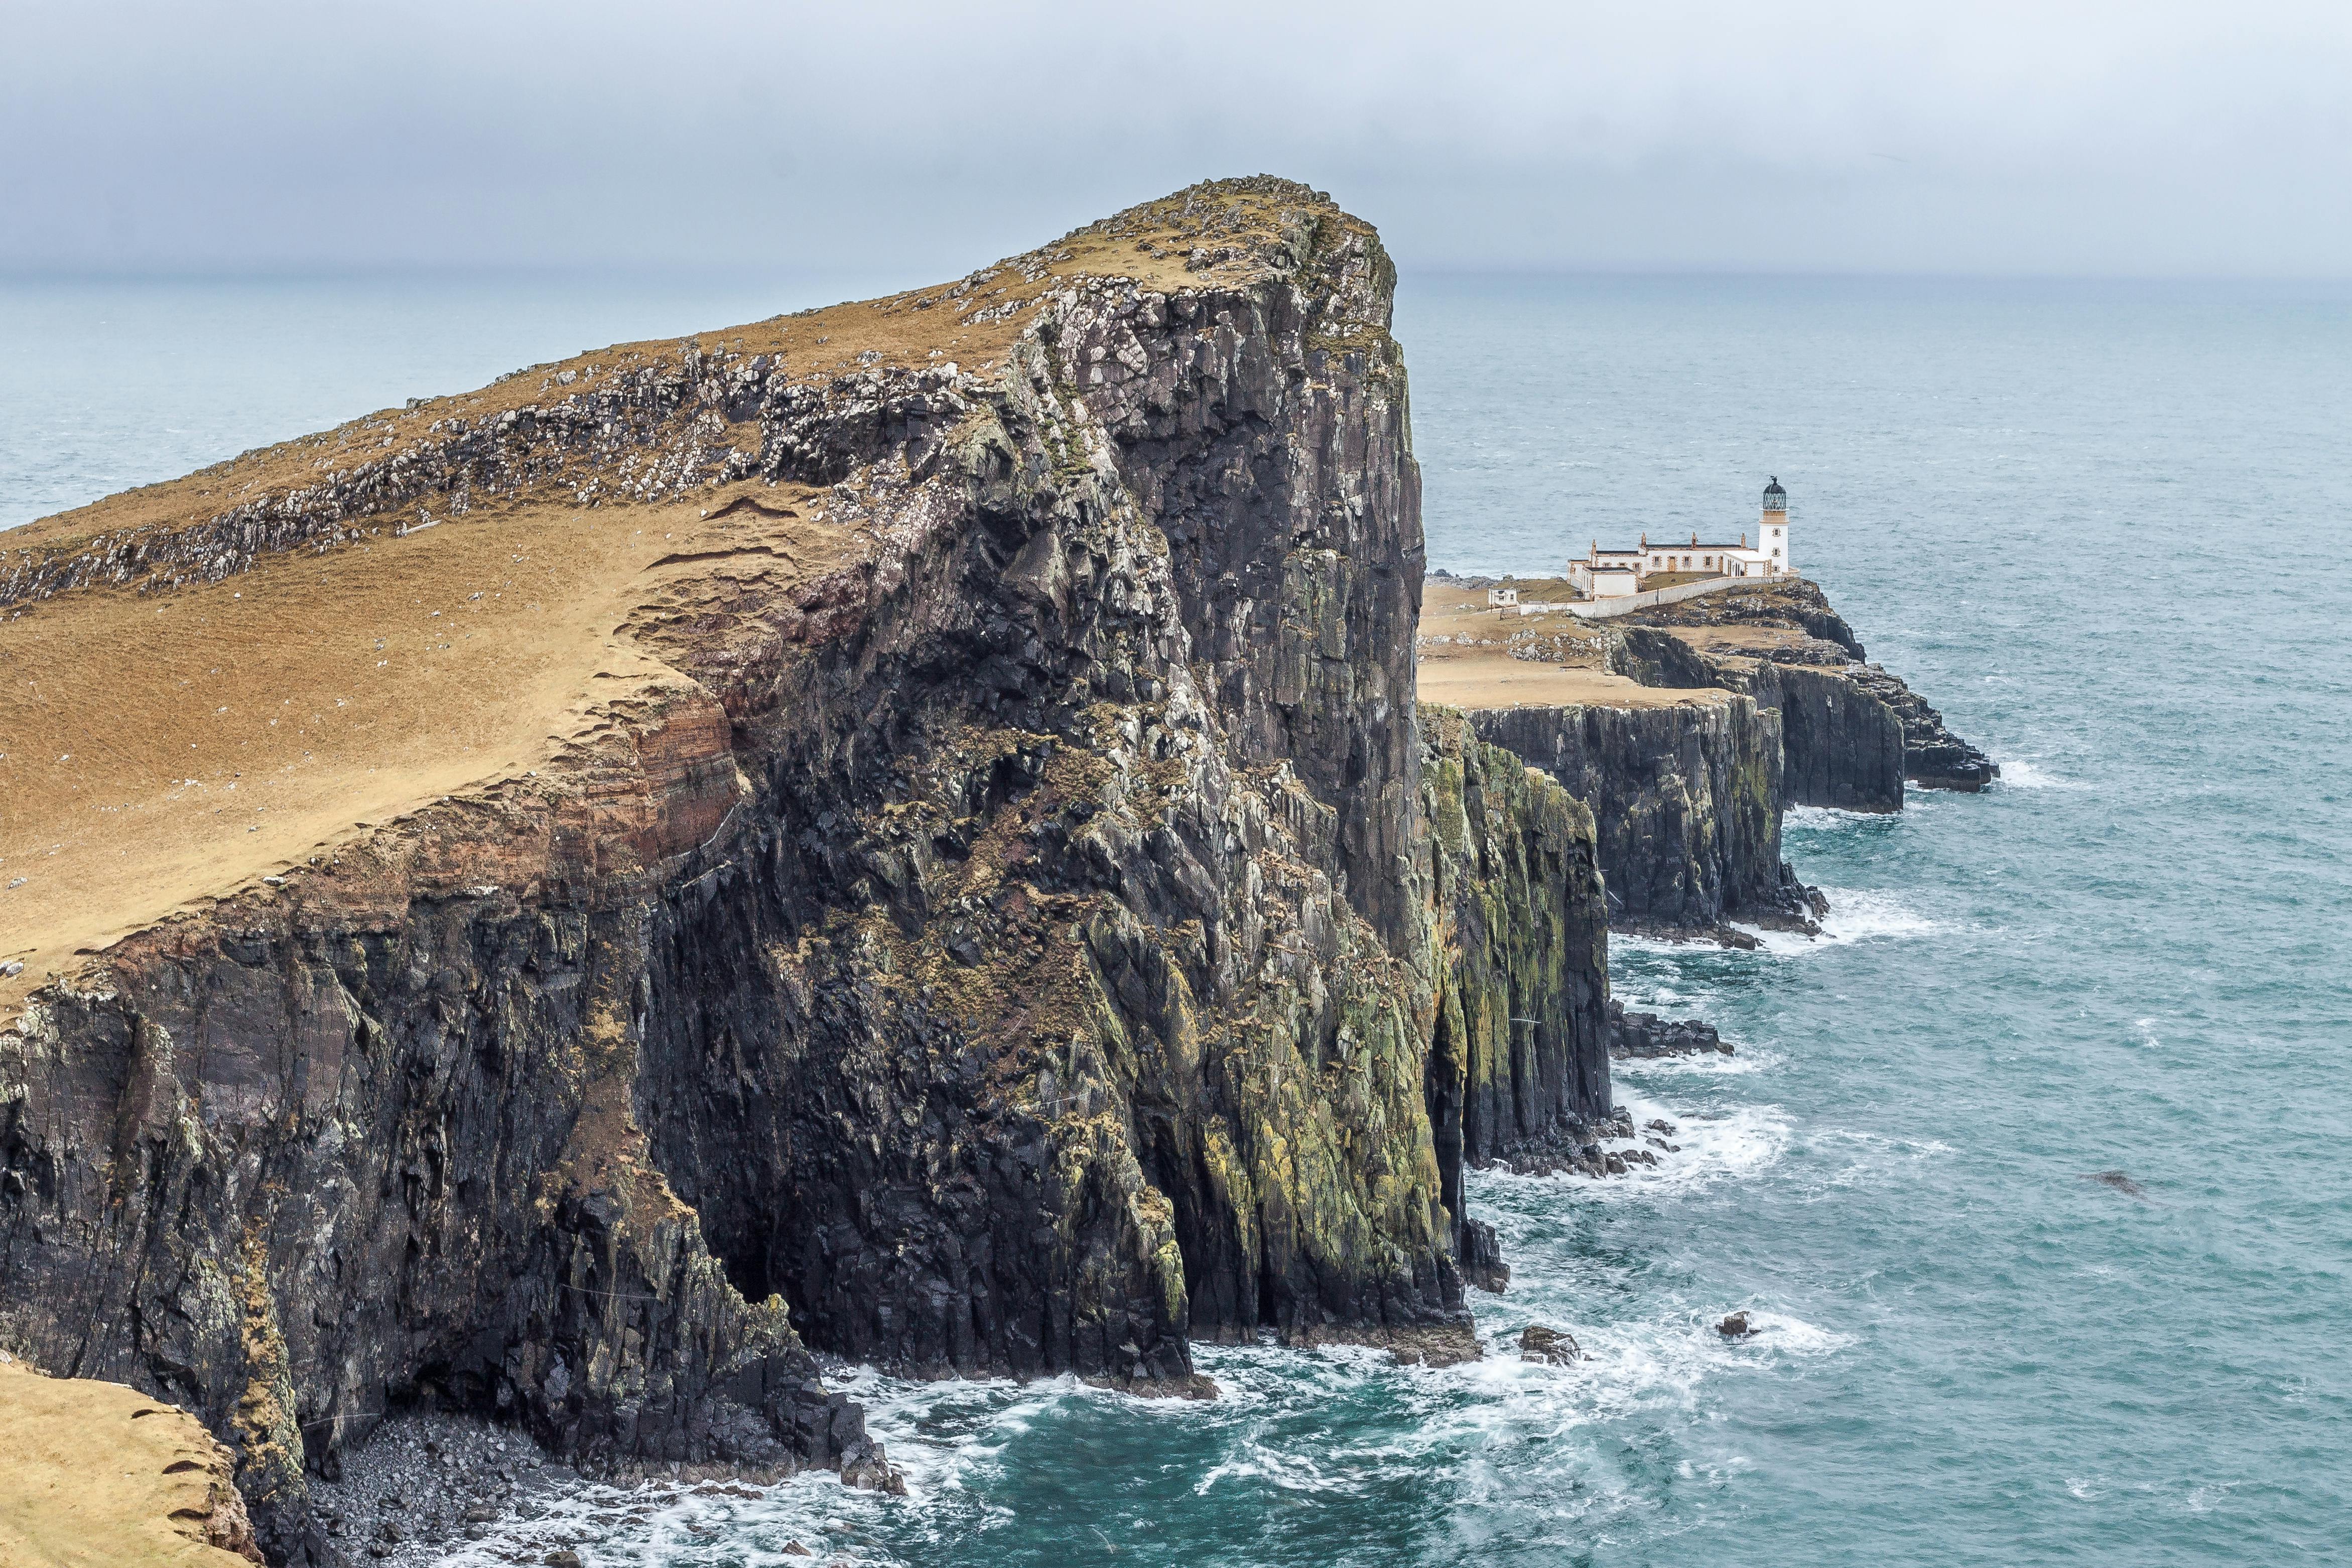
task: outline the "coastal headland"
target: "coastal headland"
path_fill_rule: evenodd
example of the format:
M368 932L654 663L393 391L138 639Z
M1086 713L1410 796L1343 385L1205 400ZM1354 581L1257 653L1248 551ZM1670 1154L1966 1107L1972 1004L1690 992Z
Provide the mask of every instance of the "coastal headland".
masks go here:
M1198 184L937 287L532 367L473 394L415 403L18 530L0 563L0 1347L66 1380L105 1380L184 1407L222 1443L269 1562L343 1563L362 1546L322 1497L387 1419L461 1412L598 1473L826 1468L864 1488L900 1484L819 1354L925 1375L1073 1373L1141 1395L1213 1396L1189 1346L1253 1338L1371 1343L1433 1363L1479 1354L1470 1291L1507 1282L1493 1234L1465 1209L1463 1170L1496 1160L1623 1172L1609 1051L1709 1048L1609 1000L1610 928L1718 937L1822 913L1779 851L1787 805L1899 809L1906 780L1979 788L1990 776L1802 581L1558 630L1486 615L1425 566L1402 352L1390 331L1394 270L1373 229L1301 184L1261 177Z

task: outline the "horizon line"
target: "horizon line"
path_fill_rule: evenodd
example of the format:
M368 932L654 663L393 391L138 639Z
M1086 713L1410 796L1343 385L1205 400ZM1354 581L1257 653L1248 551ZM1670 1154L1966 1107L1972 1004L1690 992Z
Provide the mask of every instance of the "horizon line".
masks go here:
M456 261L352 262L323 261L123 267L0 264L0 284L130 285L146 283L281 284L362 280L500 280L560 279L575 282L772 279L780 282L852 279L897 269L883 267L742 263L620 261L600 264L509 261L468 263ZM2107 271L2053 268L1984 269L1726 265L1689 263L1601 264L1514 261L1483 262L1399 260L1400 279L1583 279L1895 282L2237 285L2286 287L2341 287L2352 285L2352 272Z

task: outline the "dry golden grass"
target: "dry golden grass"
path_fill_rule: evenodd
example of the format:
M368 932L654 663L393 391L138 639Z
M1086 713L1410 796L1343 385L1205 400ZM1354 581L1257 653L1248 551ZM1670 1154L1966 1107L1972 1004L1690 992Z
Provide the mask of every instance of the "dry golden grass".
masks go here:
M841 532L816 521L805 494L751 482L689 503L577 510L521 502L325 553L267 557L248 574L159 595L88 589L40 605L0 629L0 956L26 963L24 973L0 983L0 1016L49 973L178 909L293 863L425 802L533 768L612 702L688 684L624 626L680 579L723 567L730 554L795 578L831 569L850 548ZM756 492L761 505L704 520L738 492Z
M1646 687L1605 669L1601 651L1602 632L1561 611L1532 615L1506 615L1487 606L1485 589L1463 589L1434 582L1426 584L1418 632L1417 695L1425 701L1468 709L1588 704L1633 709L1723 701L1728 694L1714 689L1673 689ZM1510 638L1529 634L1569 638L1565 662L1538 662L1510 658ZM1561 580L1527 580L1516 584L1528 601L1567 595ZM1465 635L1476 640L1466 645L1458 640Z
M205 1543L203 1521L212 1512L216 1489L227 1486L226 1456L196 1419L121 1384L79 1379L51 1379L11 1362L0 1365L0 1565L9 1568L252 1568L247 1559Z
M578 505L556 484L397 537L390 529L329 551L263 557L248 574L161 594L82 588L0 622L0 961L25 966L0 983L0 1022L15 1015L30 990L131 932L308 858L415 806L537 768L616 700L690 684L642 637L688 615L662 600L678 582L724 573L730 550L791 582L838 566L854 547L800 492L754 482L699 491L690 501ZM1294 197L1222 187L1176 194L950 284L699 334L700 352L780 355L791 378L818 383L861 366L996 368L1049 294L1081 278L1126 278L1163 291L1255 278ZM258 451L171 482L142 487L0 535L0 554L73 549L93 534L199 523L263 493L282 494L429 438L425 426L453 415L474 420L592 388L618 370L682 361L680 342L622 344ZM702 516L747 495L795 515ZM1238 254L1197 271L1184 265L1192 244L1234 247ZM1001 320L968 319L1012 305Z

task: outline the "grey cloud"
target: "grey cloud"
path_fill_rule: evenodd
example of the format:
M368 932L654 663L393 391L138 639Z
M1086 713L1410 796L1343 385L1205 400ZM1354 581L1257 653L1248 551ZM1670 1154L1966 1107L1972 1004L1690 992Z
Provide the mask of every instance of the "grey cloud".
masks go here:
M396 7L126 5L11 12L0 59L0 267L122 269L376 265L723 265L903 269L908 280L962 267L1207 174L1271 170L1316 182L1381 226L1401 258L1422 266L2341 274L2351 271L2352 8L2337 4L1990 4L1933 7L1852 3L1480 5L1201 4L1150 11L1045 1L1006 5L457 5L427 1Z

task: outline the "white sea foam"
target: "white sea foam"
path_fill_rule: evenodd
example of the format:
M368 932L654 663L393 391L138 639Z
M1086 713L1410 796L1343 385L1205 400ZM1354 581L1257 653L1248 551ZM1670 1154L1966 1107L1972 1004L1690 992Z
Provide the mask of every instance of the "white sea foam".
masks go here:
M1514 1300L1513 1310L1482 1312L1482 1327L1488 1329L1488 1353L1481 1360L1442 1369L1406 1368L1403 1373L1430 1389L1423 1424L1423 1439L1432 1447L1455 1447L1464 1436L1483 1441L1505 1431L1556 1438L1580 1428L1647 1411L1697 1412L1704 1385L1710 1378L1752 1372L1790 1358L1807 1359L1834 1354L1853 1342L1851 1337L1786 1314L1751 1306L1745 1309L1755 1332L1743 1340L1726 1340L1714 1326L1737 1305L1718 1300L1703 1304L1679 1303L1655 1317L1612 1321L1585 1321ZM1519 1331L1533 1319L1568 1331L1579 1343L1580 1357L1565 1366L1521 1361L1514 1350ZM1466 1390L1475 1396L1465 1402L1451 1392Z
M2022 758L2000 757L1995 759L2000 770L1999 777L1995 782L1997 787L2078 791L2092 787L2087 782L2065 777L2053 773L2033 760Z
M722 1561L747 1568L785 1568L804 1559L783 1549L793 1541L821 1552L828 1560L878 1568L899 1561L872 1542L886 1500L844 1488L830 1474L811 1474L777 1487L761 1489L729 1483L693 1485L655 1482L628 1488L583 1483L542 1500L545 1510L538 1519L504 1521L481 1541L467 1542L438 1560L443 1568L502 1568L516 1562L537 1562L556 1549L572 1548L599 1568L610 1565L666 1565Z
M1816 805L1790 806L1783 815L1784 828L1821 831L1854 827L1893 829L1901 826L1904 819L1899 814L1862 812Z
M1737 928L1756 938L1761 950L1776 956L1801 956L1838 945L1866 941L1913 938L1938 931L1938 924L1883 892L1823 887L1830 907L1818 936L1742 926Z
M1790 1116L1775 1104L1756 1104L1719 1110L1677 1110L1627 1086L1617 1099L1640 1131L1634 1139L1603 1138L1601 1147L1614 1152L1644 1150L1656 1157L1656 1165L1629 1162L1627 1174L1595 1177L1567 1171L1543 1176L1490 1172L1482 1179L1541 1191L1543 1184L1563 1183L1602 1201L1646 1200L1657 1193L1748 1175L1779 1162L1791 1138ZM1664 1120L1676 1129L1663 1139L1675 1147L1661 1151L1645 1141L1654 1135L1646 1127L1653 1120Z

